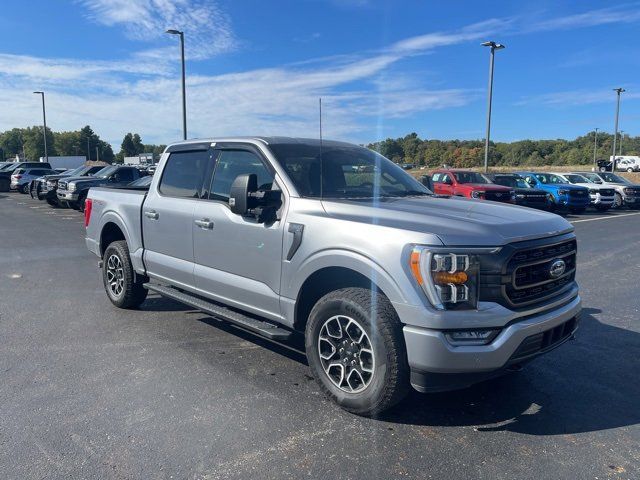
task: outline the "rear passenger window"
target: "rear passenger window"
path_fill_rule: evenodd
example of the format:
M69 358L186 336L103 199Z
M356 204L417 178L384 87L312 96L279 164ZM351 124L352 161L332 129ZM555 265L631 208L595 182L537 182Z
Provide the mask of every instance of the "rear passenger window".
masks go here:
M251 152L240 150L223 150L220 154L216 163L215 170L211 187L210 199L228 201L229 199L231 185L237 176L243 174L257 174L258 183L259 190L271 190L274 179L258 156Z
M159 186L159 191L164 195L176 197L191 198L198 198L199 194L206 172L209 159L209 155L208 151L189 151L185 152L177 152L171 153L164 167L161 180Z
M117 173L119 182L128 182L133 181L134 177L133 172L131 169L122 169Z

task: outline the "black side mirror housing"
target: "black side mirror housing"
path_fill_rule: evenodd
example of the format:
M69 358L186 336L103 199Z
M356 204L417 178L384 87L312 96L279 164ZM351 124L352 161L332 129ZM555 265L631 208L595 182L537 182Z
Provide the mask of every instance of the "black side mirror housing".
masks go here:
M257 191L257 174L241 174L236 177L231 186L230 192L229 205L232 212L242 216L246 216L249 214L249 210L254 207L253 202L254 199L249 196Z

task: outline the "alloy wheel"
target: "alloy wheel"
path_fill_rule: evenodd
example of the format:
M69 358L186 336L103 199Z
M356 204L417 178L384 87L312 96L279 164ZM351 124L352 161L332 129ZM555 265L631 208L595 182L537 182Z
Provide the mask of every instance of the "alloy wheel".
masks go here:
M328 319L321 327L318 339L318 351L323 370L332 383L341 390L348 393L358 393L367 388L373 378L375 368L373 347L369 337L362 326L354 319L344 315L337 315Z
M107 283L110 291L115 297L119 297L122 293L124 289L124 271L121 259L117 255L113 254L107 259L106 272Z

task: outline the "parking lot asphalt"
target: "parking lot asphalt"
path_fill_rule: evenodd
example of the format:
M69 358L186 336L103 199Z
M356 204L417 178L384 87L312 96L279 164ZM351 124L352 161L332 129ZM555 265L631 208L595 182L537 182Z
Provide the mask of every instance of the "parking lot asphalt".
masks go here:
M283 346L254 336L174 302L152 295L137 311L123 311L111 306L103 290L96 259L85 249L82 216L78 212L52 208L25 195L1 193L0 200L0 478L132 478L283 479L287 478L366 479L409 478L640 479L640 212L595 213L569 217L578 233L578 276L585 309L576 339L531 363L521 372L461 391L428 395L412 393L404 402L377 419L360 418L343 411L323 397L309 373L299 340Z

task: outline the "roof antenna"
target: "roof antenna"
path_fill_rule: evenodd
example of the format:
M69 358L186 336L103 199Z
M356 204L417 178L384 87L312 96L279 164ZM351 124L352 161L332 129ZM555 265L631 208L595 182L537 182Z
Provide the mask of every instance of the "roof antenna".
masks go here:
M321 201L323 198L323 158L322 149L323 145L322 136L322 99L323 98L319 97L319 137L320 145L319 143L320 157L320 197Z

